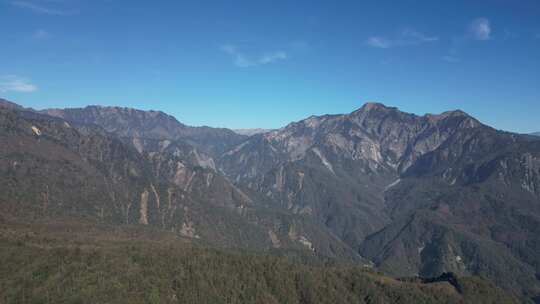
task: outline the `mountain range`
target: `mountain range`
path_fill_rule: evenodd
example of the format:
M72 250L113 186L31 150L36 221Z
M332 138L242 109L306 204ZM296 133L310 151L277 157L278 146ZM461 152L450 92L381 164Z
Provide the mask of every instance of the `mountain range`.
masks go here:
M344 261L396 277L437 277L450 272L460 276L482 276L527 303L540 302L540 141L536 137L495 130L460 110L419 116L377 103L367 103L349 114L313 116L275 130L234 130L186 126L164 112L115 107L90 106L83 108L34 110L0 99L0 221L9 222L15 219L44 219L77 218L103 224L148 226L217 248L239 248L250 251Z

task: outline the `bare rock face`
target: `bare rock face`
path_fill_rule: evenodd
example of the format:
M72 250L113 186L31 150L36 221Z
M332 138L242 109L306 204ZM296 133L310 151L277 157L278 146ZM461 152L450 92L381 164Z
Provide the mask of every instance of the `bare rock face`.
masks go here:
M438 148L457 132L484 127L476 120L461 111L448 112L438 115L415 116L377 103L368 103L356 111L345 115L313 116L305 120L293 123L281 129L254 136L223 154L219 161L219 167L230 179L266 195L295 214L310 214L327 223L334 232L355 247L361 243L364 237L382 228L389 220L384 210L384 190L395 181L422 156Z
M140 203L140 216L139 223L144 225L148 225L148 199L149 193L145 188L144 190L141 194Z
M226 152L220 160L221 168L235 180L248 180L267 171L278 163L299 161L305 159L307 154L313 151L327 168L331 169L332 165L322 151L329 153L337 161L346 160L363 163L372 170L388 170L398 174L404 171L420 156L435 149L457 130L481 127L480 122L460 111L449 112L437 115L418 116L401 112L394 108L387 108L381 104L369 103L358 110L347 115L329 115L318 117L311 117L305 120L291 124L284 128L255 136ZM242 167L245 171L239 171L238 166Z

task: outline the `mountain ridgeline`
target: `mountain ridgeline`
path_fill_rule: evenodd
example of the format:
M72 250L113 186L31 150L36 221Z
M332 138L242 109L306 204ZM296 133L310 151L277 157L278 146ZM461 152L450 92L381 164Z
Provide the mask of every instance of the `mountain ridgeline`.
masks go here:
M91 106L78 109L31 110L6 101L0 101L0 204L3 211L0 220L8 223L14 219L42 219L78 218L102 224L147 226L216 248L239 248L249 251L337 260L377 270L395 277L438 277L445 272L460 276L482 276L527 303L540 300L540 141L536 137L499 131L485 125L462 111L451 111L440 114L419 116L377 103L368 103L350 114L314 116L276 130L247 132L184 125L165 113L124 108Z

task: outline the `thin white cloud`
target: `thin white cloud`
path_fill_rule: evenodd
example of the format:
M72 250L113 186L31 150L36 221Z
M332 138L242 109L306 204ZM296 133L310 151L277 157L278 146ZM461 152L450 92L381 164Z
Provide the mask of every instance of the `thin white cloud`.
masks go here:
M281 51L276 51L278 52L273 52L264 54L259 60L260 63L263 64L267 64L272 63L276 61L283 60L287 59L287 55L285 52Z
M239 51L238 50L236 46L232 45L224 45L220 47L222 51L232 56L233 58L234 64L239 67L248 67L253 66L256 64L250 60L248 60L244 54Z
M492 31L491 27L490 22L487 18L478 18L474 20L473 20L469 26L469 34L473 39L482 41L489 40L491 39L491 35Z
M61 9L57 8L50 7L48 4L44 4L43 1L13 1L10 3L14 6L31 11L35 13L41 14L61 16L66 16L73 15L77 13L77 11Z
M13 75L7 75L5 76L0 76L0 92L4 93L11 92L30 93L38 90L37 86L35 85L28 79Z
M438 37L434 36L429 36L422 33L414 30L415 29L405 29L401 31L401 34L404 40L412 43L414 42L418 43L431 42L438 41L439 39Z
M257 57L253 58L247 55L242 52L234 45L227 44L229 45L221 45L220 50L230 55L233 59L233 63L238 67L244 68L257 66L264 65L287 59L288 57L287 53L284 51L267 52Z
M367 45L376 48L383 48L383 49L395 47L415 45L426 43L434 42L439 40L439 38L435 36L429 36L410 28L401 30L395 37L390 38L382 36L373 36L368 38L366 42Z
M389 48L394 45L393 44L391 41L383 37L379 37L373 36L375 37L371 37L367 40L367 44L372 47L379 48Z

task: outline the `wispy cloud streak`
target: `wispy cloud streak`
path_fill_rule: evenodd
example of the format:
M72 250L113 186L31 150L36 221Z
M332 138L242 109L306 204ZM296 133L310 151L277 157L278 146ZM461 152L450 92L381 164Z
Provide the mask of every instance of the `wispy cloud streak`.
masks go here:
M4 93L11 92L30 93L38 90L37 86L35 85L28 79L13 75L7 75L5 76L0 76L0 92Z
M220 50L230 55L233 59L233 63L238 67L245 68L249 67L253 67L263 65L274 63L278 61L285 60L288 58L288 54L284 51L267 52L259 56L254 58L247 55L239 50L237 46L228 44L220 46Z
M418 45L420 44L434 42L439 40L439 38L435 36L430 36L409 28L401 30L395 37L390 38L382 36L373 36L368 38L366 42L367 45L376 48L384 48L382 49L404 46Z
M77 11L54 8L43 4L43 2L29 1L13 1L10 3L14 6L31 11L35 13L41 14L61 16L67 16L77 14Z

